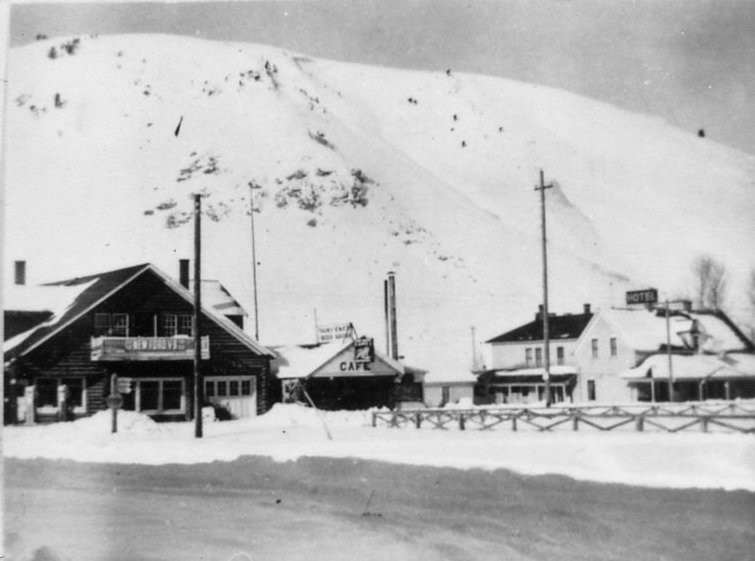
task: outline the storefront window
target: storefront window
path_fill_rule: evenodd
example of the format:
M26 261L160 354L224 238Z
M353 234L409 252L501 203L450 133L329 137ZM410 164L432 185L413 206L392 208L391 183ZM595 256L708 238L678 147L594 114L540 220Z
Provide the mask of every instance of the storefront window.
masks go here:
M179 380L167 380L162 382L162 410L181 410L181 401L183 386L182 382Z
M242 380L241 385L241 394L245 396L247 396L251 395L252 391L251 390L251 381L249 380Z
M149 411L158 410L159 402L160 383L157 381L141 381L139 390L140 392L140 409Z
M61 378L61 384L68 386L69 399L74 406L79 407L83 407L84 379L82 378Z
M229 395L232 396L238 396L239 394L239 382L235 380L229 382Z
M58 403L57 390L57 379L38 379L35 381L36 391L36 407L43 407L48 406L57 407Z

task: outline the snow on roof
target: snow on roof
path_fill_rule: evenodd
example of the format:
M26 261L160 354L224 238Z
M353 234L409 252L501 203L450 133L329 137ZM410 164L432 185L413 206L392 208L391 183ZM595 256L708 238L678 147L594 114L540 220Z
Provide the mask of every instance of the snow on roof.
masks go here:
M684 379L701 380L707 378L755 377L755 355L750 355L743 353L736 353L732 355L721 356L713 355L671 355L672 373L673 379ZM639 366L626 370L618 375L623 379L643 379L647 378L660 379L669 379L669 357L664 354L656 354L648 357Z
M694 312L689 315L698 320L698 326L701 332L701 346L704 351L717 352L737 350L747 350L747 345L727 321L721 316L712 313L706 313Z
M667 342L666 320L664 316L659 316L655 312L644 309L632 310L616 309L602 311L601 315L613 326L634 350L656 351ZM676 315L669 317L671 345L684 346L684 341L678 337L679 332L689 331L693 323L688 317Z
M733 327L726 321L721 313L705 312L676 312L669 317L671 345L677 347L692 347L691 332L694 321L700 334L700 343L703 351L714 352L741 350L748 350L748 346ZM601 310L599 317L603 318L622 336L629 346L638 351L656 351L667 344L666 316L647 309L628 310L624 309Z
M247 315L245 311L238 302L222 284L219 280L202 280L201 287L201 294L203 305L209 307L226 316L231 315Z
M6 285L3 294L3 305L4 311L49 312L56 316L62 315L82 292L91 286L96 281L92 280L86 283L77 285Z
M345 342L333 342L307 348L293 345L280 347L274 349L279 358L275 362L279 364L277 375L279 379L289 379L306 377L352 344L352 339Z

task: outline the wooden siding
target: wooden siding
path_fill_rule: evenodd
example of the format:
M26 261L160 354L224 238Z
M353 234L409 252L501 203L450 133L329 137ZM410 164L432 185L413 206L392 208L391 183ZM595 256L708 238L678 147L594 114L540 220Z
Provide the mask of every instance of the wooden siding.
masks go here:
M85 377L87 381L87 413L91 414L106 407L105 398L109 393L109 374L114 373L132 376L179 375L187 381L187 399L193 401L193 363L189 360L133 363L123 362L105 364L91 361L90 337L95 334L94 318L96 313L129 313L129 326L134 326L134 319L137 315L192 314L194 307L153 273L148 271L81 318L18 361L19 378L29 381L39 377ZM277 384L270 371L270 358L259 355L208 317L203 316L200 322L201 334L210 336L210 359L202 362L203 376L224 375L255 375L257 382L257 411L263 413L272 407L277 394Z

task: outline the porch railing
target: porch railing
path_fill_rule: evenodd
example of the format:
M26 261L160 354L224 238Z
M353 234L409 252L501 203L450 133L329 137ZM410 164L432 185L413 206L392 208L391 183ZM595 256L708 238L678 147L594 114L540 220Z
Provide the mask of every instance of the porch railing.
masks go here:
M469 429L488 430L507 427L513 431L524 430L545 431L568 430L577 431L582 428L601 431L624 430L665 432L674 433L687 430L696 430L704 432L734 432L755 434L755 400L670 403L661 404L655 403L568 405L553 406L549 408L542 406L506 406L462 409L444 408L426 408L390 411L377 411L372 413L372 426L406 427L465 430Z

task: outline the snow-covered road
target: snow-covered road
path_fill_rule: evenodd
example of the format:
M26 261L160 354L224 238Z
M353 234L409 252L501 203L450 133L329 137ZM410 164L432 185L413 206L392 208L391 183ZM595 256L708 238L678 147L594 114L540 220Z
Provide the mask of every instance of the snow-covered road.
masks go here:
M336 412L323 414L334 439L329 440L320 420L313 410L294 405L276 405L271 412L250 420L205 424L204 438L195 440L193 423L158 424L143 416L126 412L120 412L120 431L114 435L110 433L110 412L105 412L75 422L33 427L7 427L4 434L3 452L6 457L68 459L84 462L155 464L186 464L234 460L243 456L265 456L281 461L307 457L359 458L406 464L456 468L509 469L522 474L560 474L583 480L657 487L742 489L755 491L755 438L751 435L736 434L600 432L563 432L549 433L497 431L469 431L371 427L369 412Z

